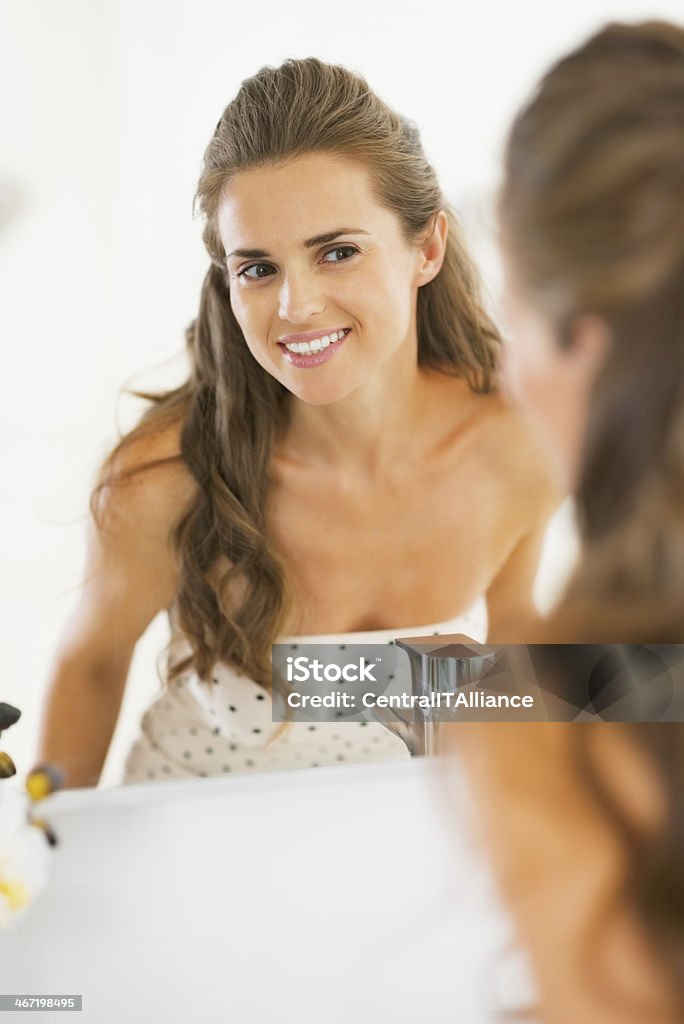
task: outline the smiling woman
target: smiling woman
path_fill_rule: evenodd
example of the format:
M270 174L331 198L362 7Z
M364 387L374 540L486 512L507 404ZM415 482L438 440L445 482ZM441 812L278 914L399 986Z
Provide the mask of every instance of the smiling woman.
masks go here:
M219 208L218 222L231 282L231 303L253 357L291 392L307 404L328 405L341 401L380 372L383 388L391 396L406 359L414 368L418 359L415 316L417 289L433 278L442 260L447 232L446 215L436 214L430 246L417 247L404 239L397 215L377 202L369 172L359 163L337 155L314 152L280 166L256 169L236 174ZM332 229L311 237L302 234L302 227L315 221ZM240 244L246 231L269 244L258 248ZM312 376L298 371L325 365L327 369ZM338 228L336 223L365 225Z
M526 427L497 394L498 333L480 303L476 276L414 126L372 94L364 80L344 69L307 58L264 69L246 82L224 112L206 152L197 194L210 261L196 320L186 332L192 369L188 381L175 391L154 395L139 425L110 453L93 496L90 552L83 597L60 647L45 714L41 758L65 767L70 785L96 783L115 723L134 646L158 611L169 611L173 634L164 693L147 712L126 768L128 781L407 755L401 742L380 725L272 726L269 647L287 634L330 642L378 642L417 631L468 632L484 640L488 613L491 639L521 639L543 533L555 499Z

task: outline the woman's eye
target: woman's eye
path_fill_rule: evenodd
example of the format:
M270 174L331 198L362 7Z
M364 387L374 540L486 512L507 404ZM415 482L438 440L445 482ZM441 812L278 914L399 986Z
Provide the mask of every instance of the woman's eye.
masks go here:
M239 271L238 276L247 278L249 280L258 280L270 276L275 272L273 267L269 264L261 263L257 263L246 267Z
M341 262L346 260L357 253L358 251L355 246L347 245L338 246L324 254L323 259L324 262Z

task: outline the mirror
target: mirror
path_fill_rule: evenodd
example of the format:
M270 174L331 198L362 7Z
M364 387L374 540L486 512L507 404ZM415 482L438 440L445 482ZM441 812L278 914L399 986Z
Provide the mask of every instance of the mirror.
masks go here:
M469 12L467 24L455 14L433 11L442 28L430 33L431 47L416 45L430 23L430 7L401 4L390 13L370 15L359 7L331 33L329 18L312 5L301 4L301 19L268 4L260 7L259 23L236 27L229 8L215 2L191 3L123 3L61 11L46 3L38 20L32 7L16 4L5 8L1 45L5 94L16 98L6 124L0 171L0 272L4 281L3 332L10 342L1 415L5 439L4 554L7 634L2 698L23 709L11 752L21 771L30 768L50 664L78 594L85 555L85 517L96 468L116 438L116 426L128 431L141 412L140 403L118 396L123 385L143 390L176 387L187 375L182 332L196 314L208 258L191 208L201 157L221 111L245 77L288 56L315 56L363 72L378 95L419 124L423 143L448 198L458 210L492 296L499 286L489 199L498 171L495 151L512 112L550 56L531 47L547 14L496 14L515 26L515 48L505 28L492 35L487 5ZM483 584L493 576L493 563L482 573L477 545L467 531L481 509L468 482L452 522L444 518L444 490L395 492L391 530L367 521L359 504L347 523L329 523L382 552L374 586L352 615L358 582L345 591L346 581L364 570L364 554L351 566L347 554L334 564L338 591L327 593L328 608L303 631L338 638L344 632L385 638L441 628L481 634L486 624ZM117 728L101 783L117 785L143 713L159 693L158 659L170 639L168 618L160 613L138 643ZM564 544L554 550L549 594L573 556L563 527ZM424 527L401 518L409 497L423 508ZM389 734L377 741L389 756L398 756L397 740ZM346 600L345 620L333 621L336 592ZM568 10L564 41L581 27ZM312 577L301 571L296 582L305 587ZM491 508L500 507L501 495L491 494ZM446 391L435 390L435 402L446 401ZM426 424L437 407L426 402ZM296 539L300 553L307 544L304 534ZM385 481L388 494L397 481L390 475ZM460 571L446 571L448 557ZM253 692L254 714L262 703Z

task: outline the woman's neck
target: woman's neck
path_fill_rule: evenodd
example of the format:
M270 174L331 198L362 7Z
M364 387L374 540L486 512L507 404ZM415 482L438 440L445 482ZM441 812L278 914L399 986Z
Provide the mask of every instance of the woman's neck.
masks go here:
M341 471L347 469L372 478L389 475L396 466L419 461L435 446L457 420L460 392L456 393L461 382L464 405L471 396L466 384L432 370L417 367L414 357L410 365L393 366L390 373L386 364L381 370L343 400L332 405L316 406L293 399L289 426L280 450L286 458Z

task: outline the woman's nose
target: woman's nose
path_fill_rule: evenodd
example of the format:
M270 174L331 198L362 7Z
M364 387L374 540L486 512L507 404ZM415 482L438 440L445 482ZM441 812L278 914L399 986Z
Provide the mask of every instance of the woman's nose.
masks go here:
M279 296L279 315L281 319L295 325L304 325L314 316L323 311L325 304L323 298L311 276L307 274L289 274L284 277Z

